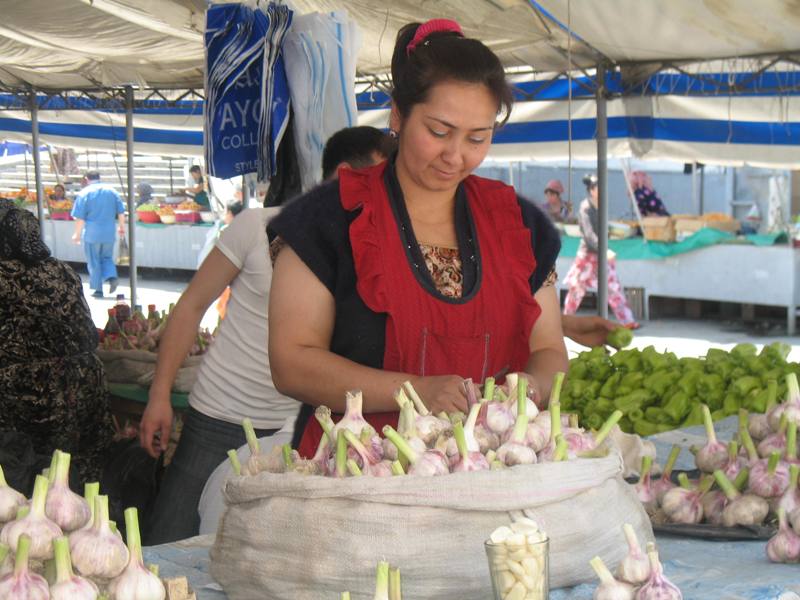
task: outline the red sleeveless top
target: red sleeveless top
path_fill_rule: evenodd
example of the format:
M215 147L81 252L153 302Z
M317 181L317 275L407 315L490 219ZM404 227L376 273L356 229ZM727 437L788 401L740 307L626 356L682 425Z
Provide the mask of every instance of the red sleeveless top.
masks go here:
M531 242L531 232L524 224L514 189L500 182L470 175L464 182L468 208L474 224L477 278L472 290L465 289L463 298L447 298L423 286L405 248L400 225L394 214L384 181L386 163L358 171L341 170L339 183L341 203L348 212L361 208L361 213L351 224L349 234L357 278L357 292L371 311L387 314L383 369L423 376L455 374L479 383L488 376L505 369L511 372L524 370L529 356L529 339L532 327L542 311L531 292L529 280L536 267ZM308 420L299 448L300 455L312 456L323 434L318 423L314 418ZM379 432L386 423L396 427L398 412L364 414L366 418ZM473 259L462 255L462 261Z

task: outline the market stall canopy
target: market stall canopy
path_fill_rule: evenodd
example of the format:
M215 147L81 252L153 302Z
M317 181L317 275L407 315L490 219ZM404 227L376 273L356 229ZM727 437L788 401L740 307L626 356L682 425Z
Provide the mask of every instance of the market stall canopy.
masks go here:
M0 85L14 89L23 89L29 85L43 89L97 89L131 84L143 87L191 88L203 86L203 36L205 0L27 0L23 2L3 0L0 23Z
M586 69L603 57L617 64L683 62L717 58L800 53L800 13L794 0L671 0L668 4L633 0L443 0L433 3L419 0L295 0L289 4L301 13L347 9L365 33L357 70L364 76L388 73L395 34L404 23L445 16L459 19L466 34L482 39L497 52L507 67L531 66L540 71L563 71L568 67L567 52L575 66ZM28 85L45 89L95 89L129 84L152 88L198 88L203 86L203 32L206 0L29 0L22 2L4 0L0 28L0 86L24 90ZM567 22L574 33L568 45Z

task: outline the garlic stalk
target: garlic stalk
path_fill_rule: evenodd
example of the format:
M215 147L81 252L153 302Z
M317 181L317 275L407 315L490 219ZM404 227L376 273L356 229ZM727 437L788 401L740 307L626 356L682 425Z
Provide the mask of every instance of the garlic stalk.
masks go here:
M618 566L617 573L617 578L622 581L635 585L641 584L649 578L650 570L649 559L640 547L636 534L633 528L628 522L623 525L623 532L627 542L629 550Z
M109 505L108 496L98 494L95 498L95 515L91 528L73 532L69 539L70 551L73 566L82 576L104 580L108 580L118 576L124 569L129 559L128 549L118 534L112 531L109 520Z
M389 575L389 600L402 600L402 595L401 576L399 568L390 568Z
M664 496L668 491L677 486L671 481L671 476L673 469L682 448L677 445L673 445L660 478L653 482L652 486L656 496L657 504L661 504ZM646 556L643 556L644 560L648 560Z
M110 600L164 600L166 591L160 579L146 568L143 561L137 508L131 507L125 510L125 519L129 557L128 563L121 575L112 581L108 588Z
M364 446L359 439L350 431L346 429L341 432L349 445L357 453L358 459L353 461L361 470L365 475L378 476L391 476L391 470L381 463L381 457L374 453L372 449Z
M593 600L633 600L634 596L634 587L629 583L622 581L617 581L608 569L605 564L599 556L596 556L590 560L590 564L600 580L600 583L593 593Z
M54 546L56 573L56 583L50 587L50 600L95 600L98 596L98 587L88 579L75 575L73 571L70 556L68 539L63 536L54 540Z
M466 472L484 470L490 469L490 465L484 456L478 451L470 451L466 440L464 428L461 422L454 423L454 437L458 448L459 458L452 467L451 472ZM519 418L527 420L524 416Z
M410 465L408 472L409 475L431 476L444 475L449 473L449 465L446 457L443 452L435 449L428 449L421 453L416 452L392 427L387 425L383 429L384 436L388 438L397 446L399 453L407 459Z
M334 468L328 470L333 473L335 477L342 478L346 476L348 472L346 465L347 461L347 442L344 434L344 430L340 430L337 435L336 451L334 457Z
M471 407L463 426L463 430L467 449L471 452L479 452L483 454L491 448L487 447L483 448L475 436L475 429L477 422L477 418L481 408L480 402L475 402Z
M539 411L534 401L528 397L528 378L522 377L516 374L509 374L506 379L514 375L517 380L514 390L509 389L509 399L516 396L516 403L510 401L508 407L514 419L520 414L520 407L524 412L521 414L526 414L531 422L535 419Z
M647 551L651 570L649 580L636 592L635 600L682 600L682 595L678 587L673 584L667 579L663 573L663 568L659 560L657 551L655 549Z
M57 451L55 474L47 494L45 511L47 516L65 532L70 532L83 527L89 522L91 512L85 499L72 491L69 487L69 471L71 455L65 452Z
M31 538L24 532L19 537L16 552L14 571L0 579L0 598L11 600L46 600L50 599L47 581L41 576L29 571L29 561Z
M0 534L0 542L9 545L12 551L16 551L19 537L24 534L28 535L31 541L29 550L30 558L37 560L45 560L53 557L53 540L63 534L59 526L48 518L45 513L45 508L48 486L48 479L38 474L35 481L34 491L29 512L23 517L9 523L3 528Z
M351 597L350 592L345 591L347 592L341 592L340 600L351 600Z
M231 467L233 471L234 475L238 477L242 475L242 467L237 453L235 449L230 449L227 453L229 459L231 463Z
M721 469L729 479L735 479L738 474L746 465L746 459L739 454L739 446L737 440L731 440L728 444L728 457L726 462Z
M777 513L778 513L779 527L777 532L768 542L766 546L766 553L770 561L778 563L795 563L800 561L800 537L788 524L785 508L779 507Z
M376 571L376 578L375 591L373 600L389 600L389 563L385 561L379 561Z
M800 460L798 460L797 433L798 424L792 421L788 424L787 428L786 445L784 457L786 464L800 464Z
M722 522L724 526L729 527L740 525L761 525L769 512L768 503L761 497L751 494L741 494L732 484L722 471L716 469L714 476L718 484L729 500L722 513Z
M84 488L84 495L83 497L89 508L90 514L89 519L85 525L80 529L90 529L94 521L95 509L95 499L99 493L100 486L99 482L92 482L90 483L85 483Z
M25 504L26 500L25 496L8 485L3 473L2 466L0 466L0 523L4 523L12 520L16 517L17 508Z
M656 495L651 484L651 477L652 457L646 455L642 457L639 481L635 484L634 488L638 498L644 506L645 510L649 513L657 509L657 504Z
M777 404L767 413L767 417L770 428L774 431L778 429L780 421L784 415L789 420L800 424L800 390L796 373L791 372L786 375L787 392L784 402Z
M760 442L772 432L770 428L767 415L776 404L777 394L777 381L772 379L767 382L767 399L765 413L759 413L751 415L749 419L748 428L751 437Z
M512 466L524 464L532 464L537 462L536 454L533 449L525 444L525 437L527 432L529 419L526 414L520 414L516 419L511 438L497 449L497 458L507 466Z
M725 444L718 441L716 435L710 411L707 405L702 405L703 415L707 438L707 443L698 452L695 457L695 461L698 468L703 472L710 473L717 469L722 469L727 460L728 456L727 448Z
M768 499L780 496L785 492L789 484L789 474L788 467L780 459L780 453L776 451L770 455L769 459L763 459L757 462L750 467L749 490L760 497Z

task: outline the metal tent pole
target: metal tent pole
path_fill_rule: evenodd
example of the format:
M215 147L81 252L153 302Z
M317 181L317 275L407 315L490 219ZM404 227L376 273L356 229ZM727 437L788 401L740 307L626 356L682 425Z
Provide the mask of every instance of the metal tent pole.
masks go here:
M37 203L37 211L40 228L40 236L44 242L45 236L44 207L44 193L42 180L40 154L39 149L40 144L39 137L38 108L38 104L35 90L31 89L29 93L30 100L31 122L32 145Z
M131 86L125 86L126 119L126 142L127 164L127 183L128 235L130 259L129 266L129 272L131 295L131 308L137 304L137 276L135 230L134 168L133 109L134 103L133 90Z
M607 261L608 239L607 144L607 115L606 92L606 64L600 63L597 68L596 77L596 83L597 163L598 191L598 215L599 219L598 236L598 285L597 294L598 314L604 318L608 318L608 269Z

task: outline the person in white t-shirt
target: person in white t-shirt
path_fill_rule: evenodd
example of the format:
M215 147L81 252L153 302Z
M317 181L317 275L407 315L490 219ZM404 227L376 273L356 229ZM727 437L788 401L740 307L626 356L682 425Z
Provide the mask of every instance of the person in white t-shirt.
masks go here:
M267 310L272 272L266 230L268 221L280 210L276 208L245 209L222 232L173 310L161 341L154 379L150 387L149 400L140 424L140 444L151 456L157 457L166 449L172 427L173 411L170 401L170 391L178 369L190 350L203 314L229 284L232 292L218 334L205 357L190 395L180 439L173 459L167 469L150 517L146 519L144 540L147 545L166 543L197 535L199 527L198 502L207 479L229 450L245 443L241 422L246 417L251 419L259 437L272 435L299 411L300 403L277 392L272 381L267 350L268 333ZM339 166L363 167L385 157L386 136L373 128L356 127L340 131L331 138L327 155L334 177Z

